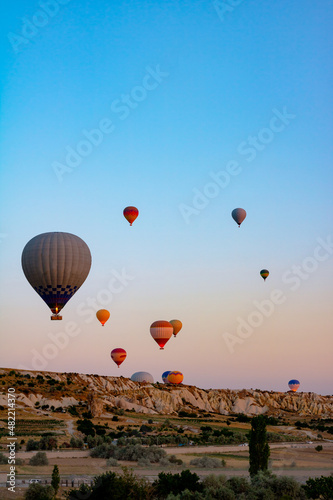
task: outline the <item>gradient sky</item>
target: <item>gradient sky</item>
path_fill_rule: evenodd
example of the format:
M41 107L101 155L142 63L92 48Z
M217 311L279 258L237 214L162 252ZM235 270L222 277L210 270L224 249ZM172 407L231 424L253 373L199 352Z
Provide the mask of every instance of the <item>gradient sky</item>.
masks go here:
M149 371L158 382L166 369L184 372L184 383L204 388L254 388L284 391L290 378L301 380L301 390L332 395L332 287L333 269L332 198L332 42L333 2L313 0L232 2L188 1L29 1L19 0L7 6L1 18L2 145L1 150L1 313L2 333L0 366L6 367L130 376L136 371ZM82 237L91 249L93 264L87 280L63 310L63 322L50 322L50 311L26 281L21 268L21 254L26 242L39 233L62 230ZM148 329L154 320L181 319L184 329L160 352ZM87 146L74 168L67 153L78 149L88 133L102 125L108 126L95 145ZM109 357L114 347L124 347L129 355L119 370ZM122 215L124 206L136 205L141 213L131 228ZM108 308L112 316L103 329L94 317L94 302L98 308ZM244 207L249 214L239 230L229 214L236 207ZM119 284L119 293L111 293L108 284L117 273L129 276ZM273 298L281 303L267 305L269 315L260 319L257 305ZM249 320L260 323L239 337L239 322ZM258 274L263 267L271 272L265 283ZM214 173L227 180L219 187L213 180ZM64 334L73 326L76 336ZM54 347L55 337L64 347ZM233 164L233 175L225 177Z

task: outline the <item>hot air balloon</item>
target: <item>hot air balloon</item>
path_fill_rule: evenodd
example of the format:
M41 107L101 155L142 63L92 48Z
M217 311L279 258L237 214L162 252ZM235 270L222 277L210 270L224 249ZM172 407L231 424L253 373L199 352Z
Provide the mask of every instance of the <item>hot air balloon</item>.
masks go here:
M100 309L102 310L97 311L96 316L98 320L99 320L103 327L105 323L106 323L110 316L110 312L109 311L105 309Z
M149 383L153 384L154 383L154 379L152 375L151 374L147 372L141 371L142 372L138 372L134 373L131 377L131 380L135 382L146 383L148 384Z
M168 375L172 372L170 371L165 371L162 375L162 379L165 384L168 384L169 383L167 379Z
M176 338L177 333L181 330L182 326L182 322L179 320L171 320L170 323L172 325L173 329L173 334Z
M239 227L246 217L246 212L244 209L240 208L237 208L233 210L231 215L238 225Z
M178 371L172 371L168 374L167 378L168 382L175 385L182 383L183 379L184 378L182 373Z
M294 379L293 379L288 382L289 389L293 392L296 392L298 389L300 385L300 382L298 380Z
M22 267L26 278L30 284L40 296L51 310L53 314L51 320L61 320L63 317L58 314L66 304L82 285L87 277L89 273L91 265L91 256L90 251L87 245L82 239L75 235L63 232L48 232L36 236L29 241L25 246L22 253Z
M130 224L131 227L132 225L132 224L138 216L139 214L139 212L137 208L133 206L128 206L123 210L123 214L126 219Z
M173 333L173 327L168 321L160 320L152 323L150 327L150 331L151 335L160 347L160 349L164 349L164 347L167 342L171 337Z
M264 269L260 271L260 274L261 276L264 280L264 282L269 275L269 271L265 269Z
M117 365L119 369L120 364L126 359L127 354L125 350L121 348L116 348L112 350L110 356Z

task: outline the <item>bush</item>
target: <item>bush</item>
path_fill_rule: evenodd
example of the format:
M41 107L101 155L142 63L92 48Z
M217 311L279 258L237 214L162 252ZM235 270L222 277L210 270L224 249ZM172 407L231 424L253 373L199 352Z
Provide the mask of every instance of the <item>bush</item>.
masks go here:
M42 486L41 484L35 483L30 485L28 489L25 493L24 498L26 500L53 500L54 498L55 492L51 485Z
M79 489L71 489L65 496L70 500L81 500L84 498L91 500L101 500L105 499L120 500L128 499L133 500L147 500L152 498L152 487L147 479L136 477L133 473L124 468L123 470L123 474L119 474L110 471L95 478L94 483L91 487L86 485L81 485Z
M33 440L34 439L29 439L26 446L26 451L32 451L39 450L39 441Z
M304 488L306 493L309 498L321 498L325 500L329 500L333 498L333 475L327 477L323 476L319 478L309 478L306 482Z
M222 467L222 461L215 458L204 456L203 457L199 457L194 459L190 461L190 465L192 465L203 468L218 468Z
M323 450L323 446L321 445L319 445L315 447L315 449L318 453L319 452Z
M203 488L198 475L194 473L192 473L188 470L184 470L179 474L174 474L161 472L158 476L158 480L154 481L153 486L159 498L166 498L169 493L178 494L187 489L192 492L201 492Z
M149 459L145 458L140 458L138 461L138 466L141 467L150 467L151 465L151 463Z
M48 460L45 452L38 451L29 461L29 465L37 466L48 465Z
M109 466L113 467L118 466L118 462L117 460L113 458L109 458L107 461L106 465Z

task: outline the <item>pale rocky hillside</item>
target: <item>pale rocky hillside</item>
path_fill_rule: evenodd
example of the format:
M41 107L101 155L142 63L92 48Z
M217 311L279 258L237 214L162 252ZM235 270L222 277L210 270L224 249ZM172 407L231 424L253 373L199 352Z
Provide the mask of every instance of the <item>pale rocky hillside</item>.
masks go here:
M0 386L0 405L7 406L7 387L15 387L17 408L34 408L37 401L40 407L46 405L65 408L85 401L94 416L108 415L106 406L126 409L133 409L137 412L151 414L174 414L181 410L194 412L199 410L227 415L237 413L243 413L247 415L265 414L279 416L296 415L300 417L312 416L314 417L333 418L333 396L323 396L312 393L298 393L251 390L235 390L221 389L207 390L185 385L173 386L161 384L141 384L122 377L114 377L69 373L42 372L15 370L15 375L9 375L10 369L0 369L1 380L6 382ZM54 381L52 386L48 385L50 380Z

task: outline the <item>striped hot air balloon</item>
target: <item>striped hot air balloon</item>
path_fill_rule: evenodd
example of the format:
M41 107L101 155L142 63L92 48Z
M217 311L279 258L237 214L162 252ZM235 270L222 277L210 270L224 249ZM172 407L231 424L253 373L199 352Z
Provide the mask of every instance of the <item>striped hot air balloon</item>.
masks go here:
M245 210L241 208L237 208L232 211L232 217L238 225L240 228L241 223L243 222L247 215Z
M105 309L100 309L102 310L97 311L96 316L98 320L99 320L102 325L103 327L104 325L110 317L110 313L109 311Z
M264 269L260 271L260 274L261 276L264 280L264 282L269 275L269 271L265 269Z
M293 379L288 382L289 389L293 392L296 392L298 389L300 385L300 382L298 380L294 379Z
M132 224L138 216L139 214L139 212L137 208L133 206L128 206L123 210L123 214L126 219L130 224L131 227L132 225Z
M30 284L51 310L53 314L50 319L62 319L59 313L84 282L89 273L91 265L91 256L90 251L87 245L82 239L75 235L63 232L48 232L36 236L29 241L24 248L22 254L22 267L26 278Z
M182 373L178 371L172 371L168 374L167 379L170 384L176 385L182 383L183 379L184 378Z
M127 354L125 350L121 348L116 348L112 350L110 355L112 359L117 365L119 369L120 364L126 359Z
M164 349L164 347L167 342L171 337L173 333L173 327L168 321L160 320L152 323L150 327L150 331L151 335L160 347L160 349Z

